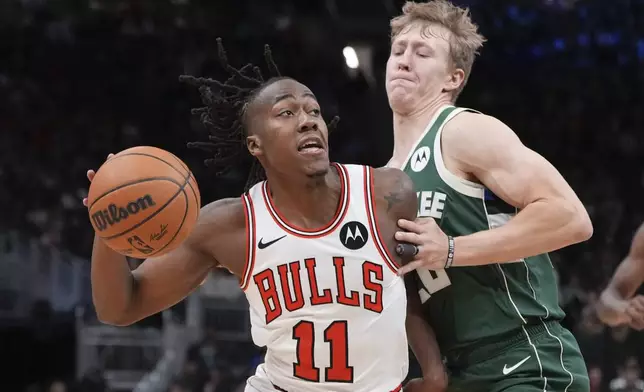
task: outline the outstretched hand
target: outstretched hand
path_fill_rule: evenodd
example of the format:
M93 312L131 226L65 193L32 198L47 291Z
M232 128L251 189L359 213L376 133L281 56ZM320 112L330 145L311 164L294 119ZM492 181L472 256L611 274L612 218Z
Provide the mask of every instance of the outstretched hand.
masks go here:
M96 173L95 170L89 169L86 174L87 178L89 181L91 183ZM88 207L88 198L86 197L84 198L83 198L82 202L85 207ZM111 159L114 155L115 154L110 153L107 157L106 161L107 160Z
M399 275L403 275L418 268L423 268L431 270L435 270L444 269L448 255L449 246L448 243L448 236L442 231L433 218L418 218L414 221L400 219L397 224L403 231L396 232L395 239L400 242L405 242L413 244L418 247L418 253L410 262L399 269Z

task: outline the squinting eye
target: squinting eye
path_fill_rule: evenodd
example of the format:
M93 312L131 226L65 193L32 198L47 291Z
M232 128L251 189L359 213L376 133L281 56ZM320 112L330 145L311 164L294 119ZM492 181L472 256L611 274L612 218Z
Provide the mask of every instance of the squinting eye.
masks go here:
M315 109L311 110L311 113L315 116L319 116L321 113L322 112L318 109Z
M278 115L282 116L286 115L287 116L292 116L295 114L290 110L285 110L279 113L281 114Z

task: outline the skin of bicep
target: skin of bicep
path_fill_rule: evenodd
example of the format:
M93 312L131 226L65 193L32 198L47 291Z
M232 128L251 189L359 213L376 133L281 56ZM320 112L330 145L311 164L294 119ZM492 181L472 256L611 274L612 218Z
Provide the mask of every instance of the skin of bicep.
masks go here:
M578 201L576 194L558 171L543 157L523 144L510 128L492 117L468 113L464 113L455 118L448 132L444 132L442 142L447 167L466 179L480 182L500 198L517 208L522 208L533 202L546 197L559 198L572 201Z
M533 255L549 252L586 240L592 236L592 223L584 206L559 172L543 157L523 145L511 129L493 117L463 112L449 123L442 137L442 149L448 169L463 178L481 183L494 194L520 211L505 224L494 228L455 238L456 251L454 265L480 265L509 262Z

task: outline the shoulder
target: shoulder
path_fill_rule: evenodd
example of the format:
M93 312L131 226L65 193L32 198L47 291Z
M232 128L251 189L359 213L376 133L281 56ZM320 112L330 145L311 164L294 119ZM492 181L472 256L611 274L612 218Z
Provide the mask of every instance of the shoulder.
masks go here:
M446 124L443 134L443 141L460 141L461 146L463 141L472 141L481 142L487 144L491 143L496 144L511 139L518 141L518 137L510 127L497 118L485 114L465 111L459 114Z
M241 198L228 198L217 200L206 205L201 208L197 222L189 239L190 243L198 246L207 243L209 238L213 238L213 236L226 231L232 231L245 228L245 208Z
M244 222L244 204L241 197L237 198L227 198L218 200L210 203L201 208L198 223L226 225L233 223Z
M374 195L377 201L386 205L386 208L391 217L395 219L415 219L417 211L417 200L414 183L409 176L399 169L394 168L382 167L373 169L373 183Z
M246 228L245 207L241 197L237 198L229 198L217 200L202 207L195 227L184 245L193 252L208 256L217 260L217 264L225 267L238 276L242 276L245 261L244 254L247 245L246 240Z
M507 125L495 117L479 113L469 112L462 112L445 125L441 140L443 153L448 157L460 162L476 164L481 160L488 161L507 156L508 153L521 151L525 148L515 132Z
M413 191L414 185L410 177L400 169L389 167L381 167L372 169L373 175L374 187L377 192L381 192L384 190L388 190L394 186L401 187L408 191Z

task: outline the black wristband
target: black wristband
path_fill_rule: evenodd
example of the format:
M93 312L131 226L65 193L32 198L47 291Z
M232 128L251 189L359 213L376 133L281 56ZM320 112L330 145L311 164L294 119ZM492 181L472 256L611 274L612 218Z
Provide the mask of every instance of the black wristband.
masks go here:
M454 239L452 236L448 236L448 253L444 268L446 269L451 267L453 262L454 256Z

